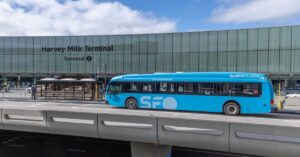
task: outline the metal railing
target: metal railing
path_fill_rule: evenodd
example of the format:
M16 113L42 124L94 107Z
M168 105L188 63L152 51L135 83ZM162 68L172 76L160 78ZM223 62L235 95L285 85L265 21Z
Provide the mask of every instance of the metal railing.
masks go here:
M24 90L26 89L11 89L7 91L1 90L0 91L0 98L21 98L30 99L31 97L31 93L28 93Z

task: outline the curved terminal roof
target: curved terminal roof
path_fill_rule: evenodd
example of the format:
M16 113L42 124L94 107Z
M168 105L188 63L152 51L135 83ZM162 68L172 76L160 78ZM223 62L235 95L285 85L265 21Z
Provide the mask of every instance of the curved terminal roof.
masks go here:
M41 81L57 81L59 79L53 78L45 78L41 79Z
M73 78L64 78L59 80L63 81L77 81L77 79Z
M62 82L70 82L72 83L75 82L73 83L78 82L96 82L96 81L95 79L87 78L81 79L79 80L75 78L65 78L61 79L49 78L45 78L37 81L40 82L51 82L53 83L60 82L64 83Z
M97 80L90 78L82 78L84 79L80 79L79 81L90 82L95 82Z

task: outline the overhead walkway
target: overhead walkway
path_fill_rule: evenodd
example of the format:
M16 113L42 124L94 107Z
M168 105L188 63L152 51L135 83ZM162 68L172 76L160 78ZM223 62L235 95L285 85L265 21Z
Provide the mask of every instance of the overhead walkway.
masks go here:
M92 104L72 103L36 102L24 102L0 101L1 115L1 122L0 129L5 130L25 131L41 133L67 135L117 140L130 141L131 143L132 157L139 156L139 157L148 156L166 156L170 150L171 146L175 146L218 151L243 154L278 157L286 156L293 157L299 156L300 152L300 115L288 115L270 114L259 116L246 116L232 117L219 114L196 113L167 111L139 110L128 110L116 108L112 108L107 105Z

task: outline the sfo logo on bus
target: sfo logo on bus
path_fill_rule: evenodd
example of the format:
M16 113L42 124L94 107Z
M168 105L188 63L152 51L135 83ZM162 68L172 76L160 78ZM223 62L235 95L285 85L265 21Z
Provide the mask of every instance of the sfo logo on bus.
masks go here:
M177 102L175 98L171 97L165 97L165 98L161 96L142 96L140 99L140 103L141 103L140 107L143 108L154 108L154 109L158 108L169 109L173 110L177 108Z

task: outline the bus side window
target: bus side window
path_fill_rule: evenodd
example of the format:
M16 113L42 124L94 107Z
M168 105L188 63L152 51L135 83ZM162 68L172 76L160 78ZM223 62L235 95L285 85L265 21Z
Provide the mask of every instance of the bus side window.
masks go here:
M138 92L138 88L137 83L131 83L133 82L129 83L129 89L127 86L128 92Z
M143 92L150 93L154 91L154 84L152 83L141 83L141 92Z
M122 93L122 83L116 83L115 86L115 92L118 93Z
M217 95L224 95L223 90L223 83L215 83L214 86L214 94Z
M168 83L168 93L175 93L176 92L175 87L176 89L176 84L174 83Z
M229 88L228 89L229 95L236 96L241 96L242 95L243 85L244 84L238 83L229 83Z
M214 84L212 83L199 83L198 86L198 93L201 95L214 95Z
M125 93L130 92L130 83L126 82L124 82L123 85L123 92Z
M248 96L259 96L261 93L261 84L257 83L247 83L243 84L243 95Z
M159 93L166 93L167 91L167 82L163 82L159 83Z
M229 83L223 83L222 86L222 95L228 96L229 94L230 96L229 91Z
M177 93L183 93L184 91L184 84L182 83L178 83L177 86Z
M192 83L185 83L184 86L184 93L193 94L194 92L194 86L193 88L194 84Z
M199 94L199 83L193 83L194 90L193 93L195 94Z

